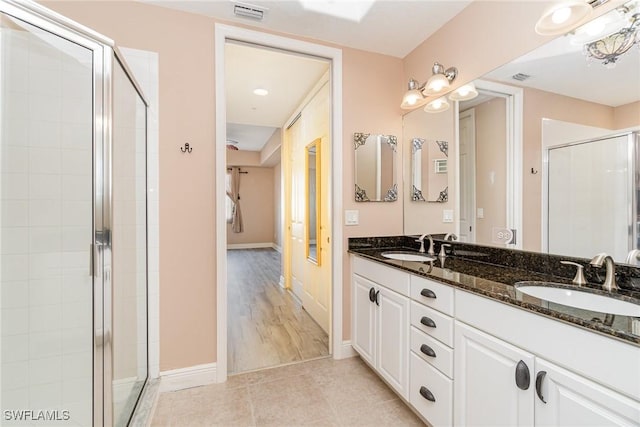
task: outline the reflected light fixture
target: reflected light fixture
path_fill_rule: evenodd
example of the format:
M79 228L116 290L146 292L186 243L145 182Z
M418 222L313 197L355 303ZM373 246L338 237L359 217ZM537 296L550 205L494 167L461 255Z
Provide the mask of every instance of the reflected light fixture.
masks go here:
M449 109L450 105L445 97L441 97L430 102L425 106L424 111L430 113L437 113L445 111Z
M402 102L400 107L403 109L410 109L418 106L424 101L424 97L421 91L423 87L420 87L419 82L412 78L408 82L408 89L405 93L403 97Z
M263 88L255 88L253 92L254 94L260 96L264 96L268 95L269 91Z
M624 6L613 10L579 27L572 32L570 39L571 45L583 45L592 42L619 31L625 27L628 23L625 17L629 10L628 8Z
M547 8L537 22L535 26L536 33L543 35L556 35L565 33L575 26L585 21L590 15L593 9L592 5L584 0L566 0L559 3L554 4Z
M584 45L584 51L588 61L595 60L602 61L602 64L609 68L614 67L617 61L622 55L626 53L636 44L640 45L640 12L636 12L631 17L629 21L623 21L631 24L621 29L598 40L593 41Z
M444 91L449 87L451 82L457 77L458 70L454 67L444 68L444 66L436 62L432 68L433 75L427 82L423 91L423 95L436 95Z
M449 99L452 101L461 101L470 100L478 96L478 92L474 84L475 83L468 83L458 88L449 95Z

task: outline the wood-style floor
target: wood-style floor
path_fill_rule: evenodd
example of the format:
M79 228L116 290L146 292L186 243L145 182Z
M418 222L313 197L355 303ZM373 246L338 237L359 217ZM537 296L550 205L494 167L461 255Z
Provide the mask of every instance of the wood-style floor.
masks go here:
M321 357L328 355L328 336L309 315L291 293L279 285L281 262L281 256L276 250L268 249L227 250L228 274L228 373L243 372Z

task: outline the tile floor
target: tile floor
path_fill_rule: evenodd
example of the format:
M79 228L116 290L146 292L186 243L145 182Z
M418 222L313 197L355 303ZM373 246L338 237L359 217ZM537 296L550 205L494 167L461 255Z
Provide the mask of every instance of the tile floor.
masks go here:
M161 394L151 426L294 426L305 425L328 426L423 426L421 420L359 358L355 357L338 361L328 358L315 360L282 367L230 376L228 382Z

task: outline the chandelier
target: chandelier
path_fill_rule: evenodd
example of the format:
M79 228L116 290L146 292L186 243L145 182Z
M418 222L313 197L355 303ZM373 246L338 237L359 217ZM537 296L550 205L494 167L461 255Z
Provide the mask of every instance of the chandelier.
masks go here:
M602 64L609 67L613 67L620 56L626 53L636 44L640 44L640 13L634 13L631 17L629 26L623 28L618 31L603 38L584 45L584 52L588 60L595 60L602 61Z

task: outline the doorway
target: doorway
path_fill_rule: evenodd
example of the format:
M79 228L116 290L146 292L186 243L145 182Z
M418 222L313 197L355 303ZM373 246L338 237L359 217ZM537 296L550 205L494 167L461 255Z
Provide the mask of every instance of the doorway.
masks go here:
M332 82L331 91L332 99L330 135L339 137L330 139L334 144L341 139L341 110L340 106L341 92L341 52L336 49L220 24L216 26L216 104L217 108L216 123L217 132L216 167L216 218L217 250L219 254L226 253L227 248L226 219L226 191L225 172L227 168L226 160L227 124L227 95L225 91L228 70L225 60L225 48L228 42L257 45L265 49L318 57L331 61L330 74ZM217 287L217 361L216 365L217 378L219 382L225 381L228 373L228 325L232 320L231 316L227 321L227 315L231 313L229 297L231 284L229 277L230 265L226 257L218 256ZM333 262L330 274L331 280L331 323L329 351L334 353L334 357L340 357L333 349L333 342L341 339L342 322L341 317L341 280L336 280L341 274L341 260L337 263ZM339 196L339 184L341 180L341 152L331 151L331 160L328 169L330 197L328 216L331 222L336 217L335 212L341 204ZM332 251L332 262L337 258L336 248L341 249L341 244L335 244L341 231L328 236ZM287 260L286 243L283 243L283 257ZM285 122L282 127L287 127Z

